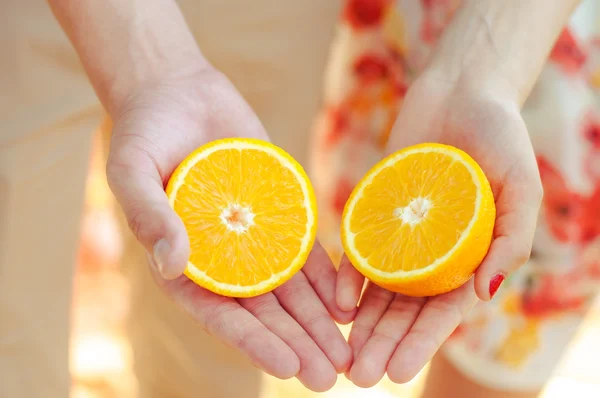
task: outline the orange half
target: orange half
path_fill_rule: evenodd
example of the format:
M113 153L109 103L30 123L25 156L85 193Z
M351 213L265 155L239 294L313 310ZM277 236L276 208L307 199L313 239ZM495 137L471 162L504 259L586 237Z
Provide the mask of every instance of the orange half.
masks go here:
M439 144L421 144L396 152L375 165L356 186L345 207L342 222L342 240L345 251L351 262L362 274L375 283L390 290L412 296L432 296L456 289L468 280L486 255L491 242L495 219L495 203L490 184L478 164L466 153L453 147Z
M217 294L233 297L252 297L268 292L290 279L304 264L314 243L317 224L317 212L314 192L309 180L299 163L281 149L265 141L236 138L215 141L201 147L187 157L171 176L166 191L171 206L183 221L190 240L191 253L185 274L199 285Z

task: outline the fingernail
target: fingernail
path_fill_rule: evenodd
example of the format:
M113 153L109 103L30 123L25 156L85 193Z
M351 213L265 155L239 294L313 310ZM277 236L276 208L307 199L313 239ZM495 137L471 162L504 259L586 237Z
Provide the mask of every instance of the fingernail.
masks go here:
M499 273L495 275L494 275L490 281L489 287L490 299L493 298L496 293L506 278L506 277L503 273Z
M168 242L164 239L160 239L160 240L156 242L153 248L153 257L158 269L159 273L164 276L164 268L167 261L170 250L170 246Z
M353 311L355 307L351 295L350 289L344 286L340 288L337 294L337 300L338 306L342 312L349 312Z

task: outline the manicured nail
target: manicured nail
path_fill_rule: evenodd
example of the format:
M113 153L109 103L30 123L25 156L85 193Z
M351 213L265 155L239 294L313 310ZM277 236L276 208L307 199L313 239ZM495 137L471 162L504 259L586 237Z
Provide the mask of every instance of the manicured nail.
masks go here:
M494 275L490 281L489 287L490 299L494 297L499 288L506 278L506 277L503 273L499 273L495 275Z
M164 239L160 239L160 240L156 242L153 248L153 257L158 269L159 273L164 277L164 268L168 258L170 250L170 246L168 242Z

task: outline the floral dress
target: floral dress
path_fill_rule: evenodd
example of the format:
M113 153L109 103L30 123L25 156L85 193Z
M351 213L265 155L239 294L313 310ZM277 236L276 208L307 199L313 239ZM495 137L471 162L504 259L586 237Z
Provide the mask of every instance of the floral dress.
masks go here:
M540 388L548 378L590 305L600 284L600 28L600 1L586 0L579 6L555 44L548 61L522 112L535 148L545 192L545 197L530 263L507 280L494 301L477 306L444 347L444 352L459 369L482 384L501 389L526 390ZM339 259L342 253L339 237L340 220L344 204L357 181L382 157L388 136L407 89L422 68L441 34L462 0L346 0L327 70L324 91L324 105L316 123L312 169L320 207L320 239L334 258Z

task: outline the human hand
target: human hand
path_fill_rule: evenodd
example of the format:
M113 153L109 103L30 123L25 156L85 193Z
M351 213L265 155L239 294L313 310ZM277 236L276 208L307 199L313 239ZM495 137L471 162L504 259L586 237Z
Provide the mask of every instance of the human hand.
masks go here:
M320 245L316 244L304 268L289 281L269 294L249 299L236 299L219 296L198 286L182 274L189 258L189 241L183 223L169 206L164 188L172 172L185 157L200 145L216 139L235 136L249 137L267 140L268 136L257 117L228 80L214 69L207 67L192 75L162 80L138 90L119 106L113 117L114 128L107 168L109 183L125 213L132 231L149 254L152 274L157 283L170 298L201 324L206 331L246 355L254 365L270 374L283 379L295 376L310 389L320 391L332 388L338 373L347 370L351 362L351 350L332 318L345 324L354 318L354 310L342 311L336 306L335 297L336 272L328 256Z
M388 144L388 152L423 142L443 143L457 147L469 153L480 165L490 181L496 201L497 216L493 239L488 254L470 281L452 292L429 298L416 298L393 293L370 282L362 295L360 306L350 334L349 342L354 354L354 363L347 376L358 386L368 387L377 383L386 372L392 381L402 383L410 381L432 357L476 302L478 298L485 301L490 299L506 277L526 262L529 257L542 196L542 188L532 146L519 110L518 101L492 85L452 84L438 76L431 74L420 77L412 86L408 92ZM338 273L337 300L341 309L350 310L356 306L364 283L361 276L345 257Z

